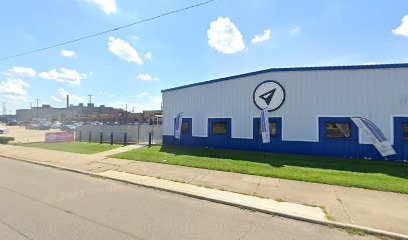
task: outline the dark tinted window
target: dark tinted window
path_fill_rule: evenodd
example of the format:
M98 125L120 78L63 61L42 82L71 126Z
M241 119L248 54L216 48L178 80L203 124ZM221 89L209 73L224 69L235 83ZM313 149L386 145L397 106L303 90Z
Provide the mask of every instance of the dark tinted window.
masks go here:
M186 135L188 135L190 132L190 123L188 122L183 122L181 128L181 134Z
M349 123L326 123L326 137L329 138L350 138L351 136L351 124Z
M271 137L276 136L277 132L277 123L275 122L270 122L269 125L269 129L270 135ZM261 125L259 125L259 134L261 134Z
M403 136L404 140L408 140L408 123L404 123L403 126Z
M226 134L227 132L227 123L225 122L213 122L212 125L212 134Z

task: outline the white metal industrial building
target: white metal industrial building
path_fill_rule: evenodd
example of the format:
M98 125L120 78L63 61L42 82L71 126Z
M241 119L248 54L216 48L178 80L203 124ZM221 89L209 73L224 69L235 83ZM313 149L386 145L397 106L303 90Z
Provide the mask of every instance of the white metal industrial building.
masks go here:
M386 64L378 65L341 66L325 67L274 68L163 90L163 140L164 144L171 144L274 152L281 153L334 156L348 158L366 158L381 159L382 157L366 136L357 127L349 117L363 117L374 123L393 146L397 154L387 159L408 159L408 64ZM261 110L266 106L269 110L269 115L271 142L263 145L259 130L259 119ZM174 139L174 121L179 112L183 112L183 121L181 139Z

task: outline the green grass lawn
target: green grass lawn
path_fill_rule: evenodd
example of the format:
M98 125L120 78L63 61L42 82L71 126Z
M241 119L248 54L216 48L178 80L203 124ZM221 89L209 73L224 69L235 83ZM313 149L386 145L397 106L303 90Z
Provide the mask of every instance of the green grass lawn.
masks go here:
M356 187L376 190L397 192L402 193L408 193L408 164L404 163L377 161L371 160L349 159L281 154L276 154L246 151L226 150L191 147L165 146L152 146L114 155L111 157L141 161L163 163L164 159L166 164L178 165L192 167L248 174L304 181L309 182L322 183L335 185Z
M102 144L96 143L74 142L67 142L65 143L24 143L18 144L19 146L32 147L46 149L62 151L69 152L85 154L92 154L110 150L121 147L123 145L116 145Z

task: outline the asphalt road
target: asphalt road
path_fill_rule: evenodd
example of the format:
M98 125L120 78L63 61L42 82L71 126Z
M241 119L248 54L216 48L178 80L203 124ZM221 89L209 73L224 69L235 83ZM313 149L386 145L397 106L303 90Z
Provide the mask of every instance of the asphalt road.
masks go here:
M4 158L0 158L0 239L60 239L167 239L310 239L378 239L372 236L360 236L350 235L344 231L313 224L298 221L250 211L169 193L79 174Z

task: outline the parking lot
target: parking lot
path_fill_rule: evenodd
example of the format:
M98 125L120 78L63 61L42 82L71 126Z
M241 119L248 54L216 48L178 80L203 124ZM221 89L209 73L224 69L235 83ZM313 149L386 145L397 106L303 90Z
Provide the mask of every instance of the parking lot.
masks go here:
M4 123L0 123L0 128L4 128L8 129L8 133L2 134L0 136L8 136L13 137L15 138L15 142L25 143L32 142L44 142L45 140L45 133L50 132L58 132L62 131L60 129L40 130L30 130L23 128L25 127L13 126L5 126L5 124Z

